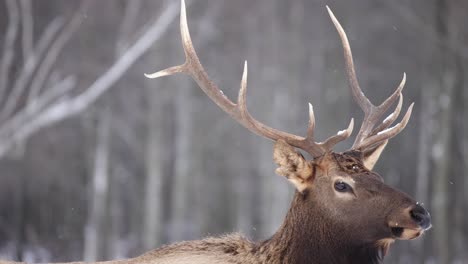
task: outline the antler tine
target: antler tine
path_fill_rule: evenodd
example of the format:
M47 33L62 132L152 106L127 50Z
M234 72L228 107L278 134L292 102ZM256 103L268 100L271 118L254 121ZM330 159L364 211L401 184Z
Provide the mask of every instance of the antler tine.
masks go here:
M312 104L309 102L309 123L307 131L307 135L305 141L310 142L310 144L314 144L321 149L323 153L330 151L335 145L344 140L348 138L352 133L354 125L354 119L352 118L349 125L347 129L339 131L336 135L330 137L322 142L315 142L314 138L315 124L315 117Z
M388 97L382 104L377 107L382 114L387 111L390 106L393 105L397 98L402 95L402 91L406 83L406 74L404 71L402 79L396 90L393 93L393 94Z
M236 105L223 94L209 78L202 65L201 64L193 46L189 31L187 20L185 1L181 0L180 28L183 47L186 59L185 63L183 64L165 69L152 74L144 74L148 78L156 78L171 75L178 73L184 73L190 75L202 89L215 103L232 117L237 120L240 118L239 115L235 109Z
M406 113L401 122L392 127L379 132L375 135L371 136L367 138L361 143L359 144L358 148L361 149L365 149L371 147L376 144L389 139L395 136L401 132L406 126L411 116L412 110L414 103L412 103L409 107Z
M379 126L374 129L370 135L374 135L386 129L392 124L393 124L398 117L400 113L402 106L403 100L403 96L400 92L399 97L399 101L396 108L395 109L391 114L387 116Z
M333 146L342 141L348 138L352 133L354 125L354 120L352 117L351 120L347 129L339 131L336 135L332 136L326 140L322 143L318 143L323 146L323 148L327 150L327 151L332 149Z
M315 124L315 117L313 107L313 106L309 101L309 123L307 131L307 135L306 138L310 140L314 138Z
M348 82L352 90L352 94L354 98L364 112L366 112L373 108L373 104L369 100L363 93L360 87L356 76L352 54L349 42L346 34L344 30L339 22L334 15L330 8L326 6L327 10L332 21L340 37L342 44L344 53L345 61L345 65Z
M315 157L323 154L324 153L323 149L318 146L313 142L309 142L303 137L298 136L288 133L269 127L253 118L248 111L246 102L247 82L247 73L248 65L247 67L247 60L244 65L244 69L242 77L241 86L239 91L237 109L240 113L241 119L239 122L245 127L258 135L266 137L276 141L276 140L281 139L285 140L289 144L293 146L304 150L310 154Z
M406 73L403 74L403 78L396 90L381 104L378 106L373 105L367 97L365 96L360 87L356 76L351 49L345 31L328 6L327 5L327 10L332 21L340 37L343 48L345 60L345 67L349 85L352 91L353 97L363 111L364 113L364 118L360 129L353 144L352 149L362 149L367 146L370 138L384 140L394 136L402 130L406 124L400 129L396 129L398 125L394 127L393 132L381 134L378 132L385 129L394 122L398 115L401 108L401 103L402 99L400 96L400 101L393 115L391 115L379 126L373 130L373 129L382 116L401 94L401 92L404 87L406 80ZM374 132L381 136L375 137L372 136ZM383 135L389 136L386 139ZM409 108L407 114L411 112ZM394 131L398 131L397 133L393 134Z

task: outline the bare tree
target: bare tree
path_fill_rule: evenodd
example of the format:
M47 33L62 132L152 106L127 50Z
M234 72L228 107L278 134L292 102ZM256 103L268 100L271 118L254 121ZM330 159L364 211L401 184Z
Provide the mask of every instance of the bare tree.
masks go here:
M60 76L60 71L53 67L59 55L81 22L81 12L87 5L85 1L69 21L65 23L62 18L57 18L50 23L31 52L24 52L30 55L24 59L23 65L14 82L10 82L5 76L11 75L12 61L15 56L14 44L16 40L19 24L17 3L12 0L7 0L10 22L4 47L1 74L2 85L1 90L4 94L3 105L0 112L0 117L3 122L0 128L0 157L3 156L17 144L23 142L38 130L82 112L113 86L137 59L147 51L165 32L169 23L176 17L176 3L169 4L157 19L145 27L143 33L132 42L128 41L120 50L124 50L109 67L107 71L98 77L90 86L85 88L83 92L75 95L71 92L76 86L76 78L72 75L57 79L57 75ZM23 21L25 27L30 27L32 17ZM32 37L28 36L20 39L24 42L29 42ZM25 10L23 15L28 15L26 4L21 6ZM30 45L26 43L22 47L29 47Z

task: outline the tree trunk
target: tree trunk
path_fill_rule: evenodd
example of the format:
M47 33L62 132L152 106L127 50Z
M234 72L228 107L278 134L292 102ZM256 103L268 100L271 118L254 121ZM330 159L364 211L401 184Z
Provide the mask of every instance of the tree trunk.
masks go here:
M107 108L100 113L98 124L94 162L93 178L91 182L89 191L90 197L88 201L90 210L88 214L88 219L85 228L84 254L84 260L88 262L96 261L105 257L105 253L106 247L104 246L107 228L108 215L106 206L108 195L109 169L109 155L110 133L109 123L111 117L111 113L108 108Z

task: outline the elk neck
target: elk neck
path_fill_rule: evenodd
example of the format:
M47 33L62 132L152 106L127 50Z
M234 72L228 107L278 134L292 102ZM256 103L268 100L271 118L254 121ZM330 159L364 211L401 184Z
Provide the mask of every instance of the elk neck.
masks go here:
M306 202L307 196L312 194L306 192L302 193L296 192L290 209L283 223L280 228L271 238L260 243L255 251L259 254L266 256L267 263L288 263L292 264L299 263L327 264L364 263L381 263L389 245L374 242L370 243L365 243L353 241L350 230L345 230L346 228L336 226L331 219L327 218L318 204L312 204L310 200Z

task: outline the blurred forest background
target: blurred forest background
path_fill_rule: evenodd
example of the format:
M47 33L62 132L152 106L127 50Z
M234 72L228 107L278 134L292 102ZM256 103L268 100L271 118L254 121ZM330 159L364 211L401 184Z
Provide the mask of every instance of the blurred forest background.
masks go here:
M180 76L154 80L145 79L143 74L181 63L183 59L178 26L179 0L135 0L63 1L1 0L0 8L0 258L35 262L113 259L135 256L166 243L237 231L256 239L264 239L273 234L284 218L294 189L284 179L275 175L272 159L272 143L248 132L215 106L187 76ZM392 140L375 168L388 183L414 196L432 212L434 228L417 241L396 242L385 263L468 263L468 121L468 17L468 0L369 0L349 1L327 0L239 0L233 1L187 0L188 18L194 44L209 74L230 98L236 98L244 59L249 61L249 110L256 118L276 128L303 135L308 121L307 102L314 104L317 121L317 138L322 139L345 127L351 117L362 120L362 112L352 100L345 78L342 50L338 36L324 7L328 4L346 29L354 53L357 74L364 91L374 103L379 103L394 90L406 71L405 108L412 102L416 103L412 118L405 131ZM338 146L343 150L350 146L348 141Z

